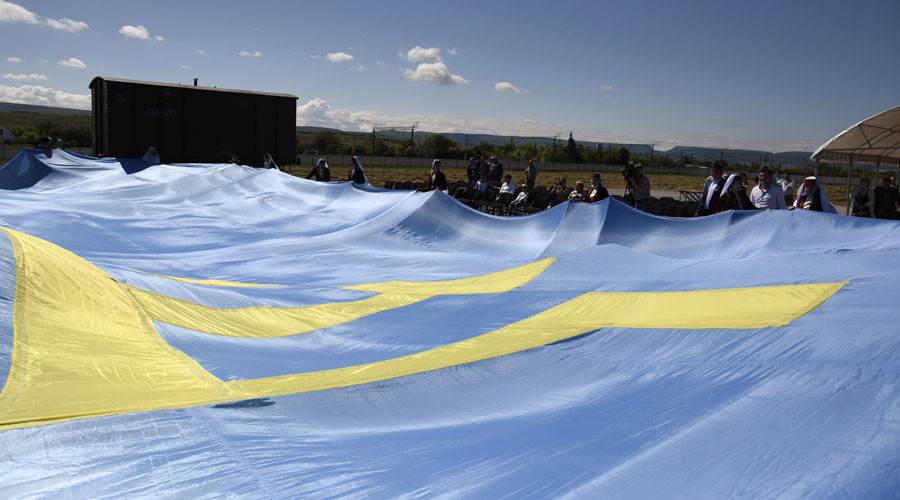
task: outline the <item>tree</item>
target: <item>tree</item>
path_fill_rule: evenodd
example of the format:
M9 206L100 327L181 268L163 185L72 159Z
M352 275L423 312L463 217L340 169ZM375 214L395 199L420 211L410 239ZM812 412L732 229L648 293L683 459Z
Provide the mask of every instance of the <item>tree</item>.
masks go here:
M435 134L433 135L429 135L423 142L421 148L426 157L435 158L447 158L451 148L455 149L457 145L456 143L447 137L441 134Z
M339 142L338 138L333 132L327 131L320 131L315 136L312 143L319 152L336 152Z
M484 157L486 158L495 154L496 147L492 144L485 142L482 142L473 148L473 156L476 158Z
M623 148L619 149L617 153L616 164L621 165L627 165L630 159L630 152L627 148Z
M538 150L532 143L528 142L524 142L518 147L516 155L525 160L533 159L537 156Z
M516 146L513 142L509 142L500 146L499 153L502 156L511 156L516 150Z
M564 151L569 160L575 163L579 163L583 161L582 155L573 137L572 131L570 134L566 145Z

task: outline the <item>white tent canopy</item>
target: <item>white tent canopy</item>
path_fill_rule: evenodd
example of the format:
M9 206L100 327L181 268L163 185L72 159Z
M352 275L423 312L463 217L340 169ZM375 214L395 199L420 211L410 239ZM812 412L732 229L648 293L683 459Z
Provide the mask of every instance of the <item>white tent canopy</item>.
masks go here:
M815 161L857 164L870 164L878 166L895 166L900 167L900 107L896 107L875 115L854 125L840 133L821 146L812 154L811 159Z

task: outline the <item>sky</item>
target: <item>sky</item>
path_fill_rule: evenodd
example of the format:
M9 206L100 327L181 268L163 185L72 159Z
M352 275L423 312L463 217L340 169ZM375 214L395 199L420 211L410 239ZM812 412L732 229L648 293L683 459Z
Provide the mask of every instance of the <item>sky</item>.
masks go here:
M658 151L680 146L758 149L769 151L811 151L858 121L900 105L900 64L896 55L900 1L684 0L547 2L319 1L152 1L0 1L0 101L90 109L90 81L96 76L190 84L195 76L201 85L298 95L297 125L325 126L354 131L371 131L373 126L419 124L419 131L551 137L557 135L595 142L655 144Z

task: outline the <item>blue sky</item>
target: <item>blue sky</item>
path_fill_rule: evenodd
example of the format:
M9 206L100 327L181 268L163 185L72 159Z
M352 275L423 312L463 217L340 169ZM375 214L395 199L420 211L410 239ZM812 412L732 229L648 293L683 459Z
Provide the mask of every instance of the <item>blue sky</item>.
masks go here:
M811 150L853 123L900 104L900 67L896 54L900 0L845 2L822 1L436 2L300 2L259 0L255 2L167 1L0 1L0 101L90 108L88 84L95 75L184 84L198 76L201 85L297 94L299 124L355 130L420 121L422 131L551 136L573 131L577 139L605 142L658 143L658 150L680 145L773 150Z

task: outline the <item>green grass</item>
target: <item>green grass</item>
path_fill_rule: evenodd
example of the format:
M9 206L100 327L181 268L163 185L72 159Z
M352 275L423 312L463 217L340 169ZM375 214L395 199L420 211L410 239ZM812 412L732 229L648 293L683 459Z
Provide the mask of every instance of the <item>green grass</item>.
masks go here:
M50 122L53 128L61 129L66 128L82 128L90 130L92 126L90 115L72 115L26 112L10 111L5 112L0 112L0 123L11 129L16 128L34 128L43 123Z

